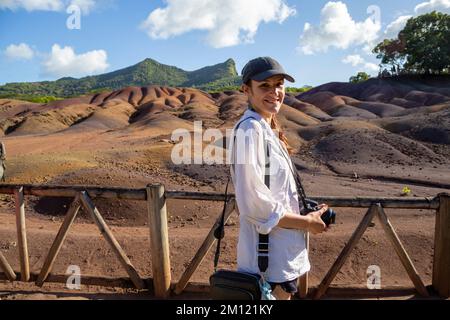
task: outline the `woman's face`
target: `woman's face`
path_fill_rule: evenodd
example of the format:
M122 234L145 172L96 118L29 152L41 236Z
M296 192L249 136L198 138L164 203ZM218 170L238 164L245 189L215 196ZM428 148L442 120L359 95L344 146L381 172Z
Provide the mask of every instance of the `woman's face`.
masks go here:
M285 96L284 77L283 75L276 75L259 82L260 81L251 80L250 85L251 86L243 85L243 89L244 93L248 96L250 104L259 112L263 115L270 116L279 112Z

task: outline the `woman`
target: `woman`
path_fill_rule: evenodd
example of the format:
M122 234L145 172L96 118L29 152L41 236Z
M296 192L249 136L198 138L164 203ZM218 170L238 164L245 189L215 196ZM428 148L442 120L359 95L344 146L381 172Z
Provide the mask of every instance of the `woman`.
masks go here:
M279 300L289 300L297 291L297 279L311 269L305 243L305 233L310 232L314 234L326 231L326 226L320 216L329 208L324 204L320 205L320 210L304 216L300 215L299 201L292 167L289 158L290 147L286 138L277 124L276 115L280 110L285 96L284 80L296 81L287 74L276 60L268 57L260 57L248 62L242 72L243 82L242 89L249 99L249 108L234 128L231 148L232 162L231 171L240 218L240 228L237 254L238 270L243 272L260 273L263 250L258 253L257 248L262 242L260 235L268 235L268 266L266 272L262 271L265 280L269 282L272 288L272 294Z

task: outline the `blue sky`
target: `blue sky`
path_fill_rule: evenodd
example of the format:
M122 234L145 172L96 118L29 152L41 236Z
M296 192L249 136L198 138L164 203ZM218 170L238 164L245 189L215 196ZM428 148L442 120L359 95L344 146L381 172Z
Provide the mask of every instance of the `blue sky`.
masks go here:
M135 64L146 58L152 58L162 63L179 67L186 70L193 70L232 58L236 61L238 73L249 59L259 56L272 56L281 62L287 71L297 79L295 86L318 85L333 81L348 81L349 77L362 70L376 76L378 61L369 51L377 42L399 31L407 18L436 9L450 14L450 0L385 0L321 1L289 0L172 0L165 1L135 0L131 1L117 0L0 0L0 84L12 82L55 80L63 76L81 77L87 75L109 72ZM67 20L73 21L73 15L65 11L71 4L80 9L80 29L67 28Z

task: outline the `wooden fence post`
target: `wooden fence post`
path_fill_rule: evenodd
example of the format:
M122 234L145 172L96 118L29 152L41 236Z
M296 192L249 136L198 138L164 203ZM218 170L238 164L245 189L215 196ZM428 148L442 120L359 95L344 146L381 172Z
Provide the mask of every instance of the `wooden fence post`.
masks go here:
M88 195L86 191L82 191L80 194L80 199L82 204L85 210L90 214L101 233L105 239L111 247L122 265L130 277L136 288L141 289L145 289L145 283L140 277L137 271L124 251L112 233L108 226Z
M416 289L421 295L425 297L430 296L412 261L405 249L393 227L390 222L382 206L377 203L377 212L381 225L384 230L386 235L391 242L397 254L400 259L402 264L407 272L414 285Z
M184 273L183 273L175 287L174 292L177 295L181 294L186 287L191 277L205 257L216 240L214 233L216 229L220 226L221 220L221 215L220 215L213 226L202 244L198 250L196 254L189 264ZM226 206L224 220L225 225L231 215L235 209L236 203L234 198L228 201Z
M309 289L309 273L307 272L299 278L298 288L299 290L299 297L302 298L302 299L307 297ZM306 249L309 256L309 232L305 232L305 241Z
M44 283L52 269L57 256L68 233L70 227L74 221L79 210L81 206L80 202L79 195L77 195L71 204L55 239L52 245L36 282L36 286L42 287Z
M369 209L356 229L346 244L338 257L332 266L319 285L314 294L313 299L320 299L325 293L331 283L344 264L346 260L366 230L372 220L374 216L377 212L377 208L374 203Z
M4 256L0 250L0 271L3 270L5 274L9 281L13 282L16 278L16 275L13 270Z
M27 238L25 219L25 213L24 196L23 187L18 188L20 189L15 189L14 193L15 197L16 220L16 224L18 241L18 245L20 261L21 275L21 281L28 282L30 278L29 259L28 253Z
M147 193L148 216L149 222L152 264L154 291L156 297L164 299L170 297L171 277L171 271L169 250L168 229L165 194L164 196L165 189L163 185L148 185L146 189Z
M437 210L435 226L435 236L432 283L433 287L439 294L441 296L446 298L450 297L450 194L442 193L444 194L439 194L440 204L439 209Z

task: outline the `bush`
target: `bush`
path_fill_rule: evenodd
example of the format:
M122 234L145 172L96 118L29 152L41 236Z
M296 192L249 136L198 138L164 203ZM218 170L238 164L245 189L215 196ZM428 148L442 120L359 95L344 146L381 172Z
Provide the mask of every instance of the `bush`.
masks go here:
M349 80L349 82L354 83L360 83L366 81L370 79L370 75L364 72L359 72L356 76L352 76Z

